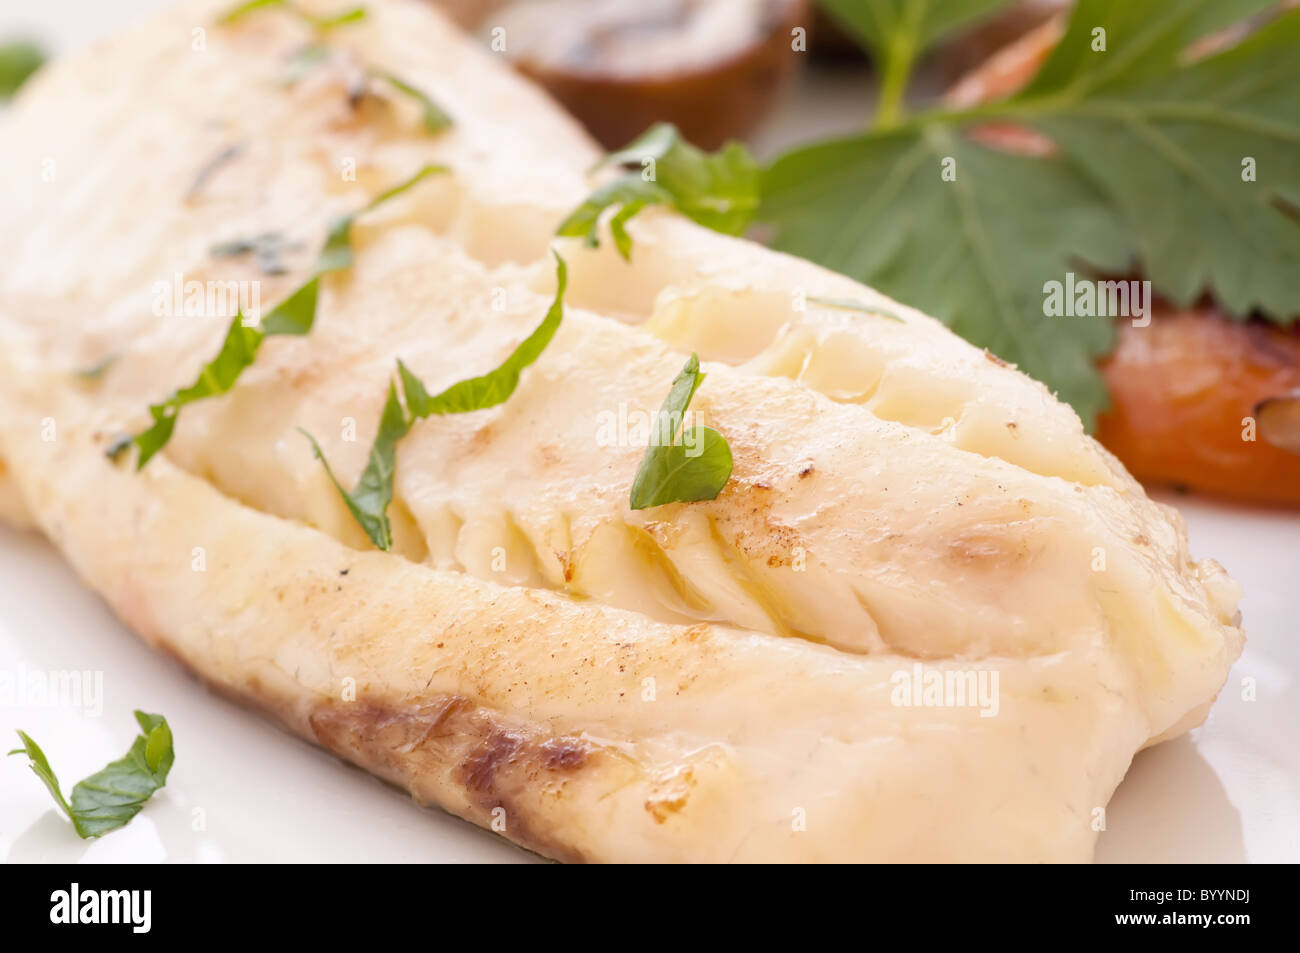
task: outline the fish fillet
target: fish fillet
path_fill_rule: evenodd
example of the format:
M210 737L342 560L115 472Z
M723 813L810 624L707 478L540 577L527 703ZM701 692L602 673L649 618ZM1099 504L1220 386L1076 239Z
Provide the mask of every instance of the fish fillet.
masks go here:
M599 861L1088 860L1104 808L1136 750L1199 724L1242 647L1235 585L1214 561L1192 561L1180 517L1154 501L1043 387L920 314L836 274L650 208L631 221L632 257L551 236L589 190L597 149L545 96L416 0L370 0L367 21L329 33L337 57L286 86L285 62L312 37L302 21L276 10L217 27L225 3L195 0L41 73L22 94L0 136L0 459L0 518L34 521L133 630L217 687L414 794L551 857ZM216 354L231 314L158 314L160 290L188 282L256 281L265 307L300 285L329 223L428 162L451 168L356 222L354 266L324 280L315 327L305 338L269 338L230 394L185 407L169 446L140 473L106 459L104 447ZM313 433L345 485L361 472L398 357L433 391L496 366L537 324L554 294L553 246L571 274L561 330L501 407L418 422L398 446L391 553L372 550L298 429ZM630 511L626 501L648 434L640 428L692 350L708 373L690 409L725 436L735 457L733 477L717 500ZM457 122L430 136L406 99L347 95L361 65L379 65L430 94ZM212 257L213 244L267 232L284 238L286 274L263 276L250 261ZM996 696L980 706L899 696L930 678L971 685L996 675Z

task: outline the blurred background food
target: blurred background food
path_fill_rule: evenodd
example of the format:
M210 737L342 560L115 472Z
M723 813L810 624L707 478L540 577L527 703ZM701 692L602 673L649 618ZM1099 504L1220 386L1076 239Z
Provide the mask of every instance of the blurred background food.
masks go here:
M444 4L459 21L509 58L519 70L542 84L609 149L626 143L657 121L673 122L692 143L711 150L729 139L747 137L770 111L802 61L791 33L808 22L810 0L518 0L480 3L444 0Z

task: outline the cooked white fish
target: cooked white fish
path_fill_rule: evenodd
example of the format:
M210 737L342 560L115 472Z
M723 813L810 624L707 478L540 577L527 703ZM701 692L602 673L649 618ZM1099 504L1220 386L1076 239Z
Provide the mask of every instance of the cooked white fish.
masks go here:
M660 209L632 220L633 259L550 236L588 191L595 148L544 97L419 2L372 0L367 21L329 34L338 55L286 87L284 63L310 36L303 22L276 11L217 28L222 2L195 2L42 74L21 97L0 142L1 211L16 227L0 235L1 453L29 514L130 626L217 686L273 712L295 731L438 804L551 856L597 860L1080 860L1091 856L1097 817L1138 749L1199 724L1241 648L1235 586L1213 561L1192 561L1178 514L1152 501L1046 389L912 310L810 264L710 232ZM230 394L185 407L168 448L139 474L104 457L112 436L147 422L145 407L191 380L217 350L233 312L159 315L159 296L187 283L254 282L265 307L301 283L328 222L429 162L451 167L356 223L354 266L325 278L314 330L304 338L269 338ZM434 390L494 367L536 326L554 294L551 245L570 263L563 326L507 403L487 411L418 421L398 446L392 553L373 552L297 428L312 432L346 485L361 472L398 357ZM631 511L627 501L653 413L691 350L709 373L690 408L725 436L735 457L733 477L717 500ZM453 129L429 136L404 98L348 97L360 64L378 64L427 92L457 120ZM288 274L266 277L249 261L210 256L214 243L266 233L282 237ZM943 679L975 697L904 696ZM92 382L74 372L114 358Z

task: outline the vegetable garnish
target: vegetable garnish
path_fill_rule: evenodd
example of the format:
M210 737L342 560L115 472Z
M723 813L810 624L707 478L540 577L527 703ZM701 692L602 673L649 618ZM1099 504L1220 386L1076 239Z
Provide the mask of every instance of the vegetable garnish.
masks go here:
M365 6L354 7L335 15L317 17L307 12L288 0L247 0L222 15L217 22L221 24L232 23L251 13L261 10L273 8L281 8L290 12L308 24L319 30L326 30L339 26L357 22L366 19L367 13Z
M610 222L611 235L620 254L629 260L632 242L625 228L627 221L647 205L661 204L671 206L702 225L727 234L740 235L750 223L759 205L759 169L743 145L731 141L715 154L706 153L685 142L672 124L657 124L632 143L605 158L591 171L616 166L628 171L597 189L559 225L558 236L582 236L590 247L598 245L598 224L604 209L617 205L622 207Z
M246 147L241 143L234 143L223 148L211 157L200 169L196 174L184 196L185 201L190 201L198 197L203 191L209 182L222 168L242 155Z
M350 494L339 481L315 438L304 429L298 428L310 441L315 457L321 461L327 474L357 522L379 549L386 551L392 547L391 527L386 511L392 499L396 443L408 433L413 421L403 408L397 393L396 385L390 382L389 392L381 416L379 429L370 451L367 463L354 490Z
M252 255L259 270L266 276L277 276L289 272L281 257L285 252L292 252L301 248L301 243L289 241L281 232L266 232L250 238L242 238L216 244L208 250L213 257L237 257L245 255Z
M373 68L366 71L370 77L386 82L402 93L413 99L421 107L424 125L427 132L436 133L454 124L452 118L425 93L390 72Z
M398 367L407 406L414 418L421 419L434 415L465 413L496 406L506 401L516 389L522 371L537 360L553 338L562 321L564 296L567 285L567 264L556 254L557 289L552 304L543 320L531 334L521 342L499 367L484 375L460 381L438 394L430 396L421 381L399 360Z
M693 353L674 380L660 410L646 451L632 485L629 504L631 509L638 510L676 502L692 502L716 499L729 480L733 466L732 454L724 437L712 428L700 425L684 430L685 415L695 392L707 376L700 372L698 355Z
M1094 360L1114 346L1113 320L1045 319L1044 286L1086 266L1099 274L1130 274L1136 261L1155 292L1184 308L1209 291L1236 317L1258 312L1278 324L1292 324L1300 307L1300 217L1288 212L1300 204L1300 98L1280 92L1300 86L1300 11L1285 12L1228 48L1198 58L1187 53L1197 42L1274 4L1266 0L1221 3L1215 0L1078 0L1063 37L1031 83L1011 98L959 110L940 109L903 117L901 94L884 104L876 128L862 135L800 147L777 159L764 175L760 220L775 226L774 247L813 259L933 314L963 336L1048 384L1090 424L1108 397ZM908 49L995 5L975 0L939 4L902 0L865 4L825 0L874 49L886 49L884 70L905 73L915 56ZM1012 154L972 142L967 132L994 121L1029 127L1056 145L1053 155Z
M14 42L0 45L0 101L10 99L28 78L44 63L46 57L41 48L31 42Z
M886 309L848 299L809 296L806 302L828 308L855 311L885 318L901 323L907 323L900 316Z
M312 276L268 313L258 326L249 325L240 311L232 321L219 353L202 369L193 385L176 391L162 402L148 407L153 424L142 432L120 438L107 448L107 455L116 460L131 444L138 448L137 470L141 469L171 438L180 408L195 401L227 393L234 385L246 367L252 364L265 337L279 335L302 336L311 332L314 323L322 276L349 267L354 259L350 232L356 218L406 191L428 176L448 172L445 166L426 165L411 177L377 196L357 211L337 218L332 222Z
M382 192L356 212L335 219L329 229L326 242L321 254L317 272L334 271L349 267L354 259L351 243L351 229L357 217L382 205L405 192L429 176L449 173L450 168L437 164L427 164L406 180Z
M107 450L107 455L115 461L131 444L138 448L137 470L142 469L155 454L165 446L172 436L180 408L192 402L228 392L245 368L252 363L265 335L260 329L246 325L241 311L232 321L220 351L200 372L194 384L176 391L161 403L149 406L149 412L153 422L148 428L134 435L126 435L113 442Z
M114 353L106 356L92 365L77 370L73 373L77 379L86 383L92 383L98 381L114 365L121 355Z
M921 55L939 41L1008 4L1009 0L942 0L939 4L909 0L820 0L822 6L863 44L880 68L881 88L877 110L877 124L887 126L901 120L903 99L914 66Z
M353 8L336 15L324 17L313 16L287 0L249 0L229 11L217 21L222 24L228 24L256 11L273 8L281 8L289 11L320 32L366 19L367 13L365 6ZM388 70L368 67L364 74L371 79L384 82L415 101L421 108L423 124L427 132L436 133L454 124L452 117L421 90ZM291 59L282 80L287 86L295 83L308 69L328 58L328 48L320 43L313 43L298 51Z
M567 285L567 265L559 255L555 254L557 265L557 291L547 314L535 330L494 370L484 375L460 381L435 395L429 395L424 384L398 359L398 369L406 406L404 410L395 384L391 382L376 436L364 470L351 494L339 482L315 438L300 427L356 521L379 549L387 551L392 547L392 532L386 509L392 500L396 445L416 421L431 416L473 412L502 404L514 393L523 370L536 361L553 338L562 321L564 296Z
M165 717L137 710L133 713L142 730L125 756L79 782L72 788L70 800L64 798L57 779L40 747L23 731L17 731L24 747L10 751L9 755L24 754L29 758L31 770L44 784L63 813L70 818L78 835L84 839L95 838L124 826L136 815L155 792L163 787L174 762L172 734Z

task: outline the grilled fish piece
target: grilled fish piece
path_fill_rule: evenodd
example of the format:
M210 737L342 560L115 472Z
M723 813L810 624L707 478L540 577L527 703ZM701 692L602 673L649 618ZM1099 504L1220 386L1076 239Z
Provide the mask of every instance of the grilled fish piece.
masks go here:
M551 856L597 860L1081 860L1092 854L1094 822L1137 749L1199 724L1241 648L1236 587L1213 561L1192 561L1178 514L1154 502L1041 385L961 341L932 319L817 267L648 208L631 222L632 258L550 236L587 191L595 147L539 93L419 3L381 0L364 23L329 34L339 54L287 87L283 62L309 38L301 22L276 11L217 29L222 3L193 2L37 78L19 100L0 149L3 216L27 227L0 235L0 340L4 345L0 450L27 512L131 627L212 683L413 793ZM302 282L307 260L275 276L208 250L235 237L274 234L310 249L330 221L428 162L451 167L356 223L354 266L325 278L311 335L269 339L230 394L185 407L170 445L138 475L103 454L112 436L146 422L145 406L188 382L218 348L232 313L159 316L174 286L253 280L268 305ZM360 473L398 357L433 390L496 366L538 322L554 293L551 245L570 263L563 326L507 403L486 411L419 421L398 446L392 553L369 548L298 428L313 432L345 485ZM734 476L717 500L629 511L628 494L648 433L641 427L692 350L709 372L691 407L731 444ZM347 95L362 64L377 64L430 94L457 122L431 137L408 101ZM13 186L52 156L58 172L40 186ZM936 681L975 697L913 692ZM193 25L209 23L205 50L190 48ZM114 357L91 382L74 372Z

